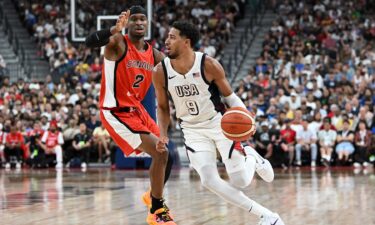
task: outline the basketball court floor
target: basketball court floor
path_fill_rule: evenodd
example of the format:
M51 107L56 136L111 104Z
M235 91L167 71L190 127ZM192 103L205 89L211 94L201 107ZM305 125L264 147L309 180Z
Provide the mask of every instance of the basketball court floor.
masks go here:
M89 169L84 172L80 170L66 170L58 172L54 170L32 170L10 171L0 170L0 225L28 224L49 225L66 225L71 224L88 225L145 225L146 209L140 200L141 194L147 189L149 184L147 170L124 170L112 171L108 169ZM375 225L375 175L373 170L362 171L353 171L353 169L333 169L329 170L321 169L311 170L307 168L296 170L276 170L276 180L269 185L258 178L253 181L250 187L243 190L253 199L279 213L287 225ZM168 205L173 211L174 216L178 225L248 225L257 224L258 220L255 216L241 210L226 203L207 190L201 187L198 175L187 168L175 170L166 188L166 197Z

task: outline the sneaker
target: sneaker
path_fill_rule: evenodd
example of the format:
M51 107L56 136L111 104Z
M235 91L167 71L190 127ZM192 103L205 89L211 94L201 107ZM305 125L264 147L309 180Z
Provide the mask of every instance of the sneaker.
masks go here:
M161 224L166 225L176 225L169 213L169 212L170 211L163 207L155 211L153 214L149 212L146 221L149 225L157 225Z
M311 162L311 167L316 167L316 162L314 161Z
M296 161L295 165L300 167L301 165L302 167L302 162L300 161Z
M10 169L11 167L10 163L6 163L5 165L5 169Z
M151 197L151 190L150 190L144 193L143 194L141 198L143 203L148 207L149 210L151 207L152 202Z
M370 167L372 165L370 163L366 162L365 161L362 165L365 167Z
M62 169L63 168L63 164L61 163L57 163L55 167L57 169Z
M18 162L16 164L16 169L21 169L21 164L22 163Z
M141 198L144 205L148 207L148 209L150 209L152 205L151 192L151 190L146 191L148 192L143 193L142 197ZM163 207L167 210L169 211L169 209L165 203L163 201ZM174 217L170 214L170 215L172 218Z
M357 162L356 162L352 164L354 165L353 166L356 168L360 168L361 166L361 164Z
M274 179L274 172L272 166L268 160L266 159L265 159L256 152L256 150L248 146L247 145L244 149L247 155L252 155L256 160L256 164L255 169L257 173L264 181L268 182L272 182Z
M86 169L87 167L87 165L84 161L82 164L81 162L81 167L82 169Z
M322 158L322 164L327 167L328 167L330 162L329 161L327 158Z
M274 214L273 216L262 216L260 221L259 221L258 225L285 225L284 223L278 214Z

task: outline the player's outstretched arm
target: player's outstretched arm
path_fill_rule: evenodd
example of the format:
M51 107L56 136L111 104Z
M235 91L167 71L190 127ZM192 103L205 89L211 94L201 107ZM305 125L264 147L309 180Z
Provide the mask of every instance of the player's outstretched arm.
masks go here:
M127 26L130 14L130 10L123 12L120 14L115 26L111 27L111 29L108 29L97 31L91 34L86 38L85 43L87 47L95 48L99 47L106 46L105 51L105 57L110 60L116 60L120 58L125 50L126 46L121 33L122 29L126 28Z
M168 129L170 122L170 118L169 103L167 93L167 88L166 86L164 72L161 63L158 64L158 65L154 67L153 73L152 75L153 83L157 100L157 114L158 124L160 131L160 138L157 144L157 150L160 151L166 150L166 146L164 145L168 143Z
M225 72L223 68L219 62L215 59L211 57L207 56L206 56L204 64L205 66L204 70L205 72L206 78L211 82L215 82L219 90L224 97L225 103L230 107L239 107L246 108L246 107L240 98L233 92L229 83L225 76Z

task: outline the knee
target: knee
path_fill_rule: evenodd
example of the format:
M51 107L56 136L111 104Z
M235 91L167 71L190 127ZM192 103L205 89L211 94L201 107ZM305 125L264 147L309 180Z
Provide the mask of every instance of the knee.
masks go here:
M241 189L248 187L250 185L252 178L253 177L247 176L237 176L233 178L231 178L231 184L238 188L242 188Z
M202 178L201 182L202 186L210 190L211 190L215 188L215 182L213 178L209 178L210 177L206 178Z
M157 152L151 155L151 156L153 160L158 162L160 164L166 165L168 160L168 152L166 151L167 152L163 152L161 153Z

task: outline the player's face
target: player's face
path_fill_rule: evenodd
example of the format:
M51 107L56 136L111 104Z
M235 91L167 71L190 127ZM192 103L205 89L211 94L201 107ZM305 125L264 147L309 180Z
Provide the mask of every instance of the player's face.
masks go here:
M134 14L130 16L128 22L128 31L131 36L139 38L143 38L145 36L147 29L148 24L147 17L143 14Z
M169 32L167 38L165 42L166 48L166 54L169 58L174 59L178 57L181 53L181 49L186 45L187 39L180 36L180 31L174 28L172 28Z

